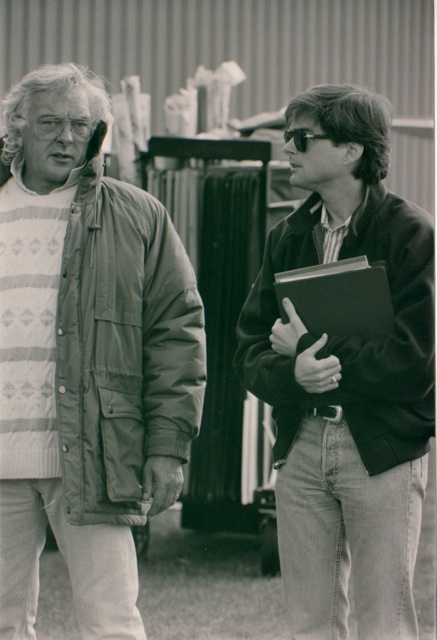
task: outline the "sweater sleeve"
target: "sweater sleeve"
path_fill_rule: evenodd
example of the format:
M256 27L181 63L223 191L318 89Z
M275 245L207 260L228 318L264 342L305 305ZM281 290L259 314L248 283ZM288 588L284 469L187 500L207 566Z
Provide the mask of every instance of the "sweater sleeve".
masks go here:
M195 276L190 261L167 213L163 207L157 205L151 236L147 249L145 263L145 286L143 310L143 347L144 403L148 437L146 455L165 455L177 457L185 462L189 459L188 442L198 434L200 423L206 379L206 355L203 305L197 289Z

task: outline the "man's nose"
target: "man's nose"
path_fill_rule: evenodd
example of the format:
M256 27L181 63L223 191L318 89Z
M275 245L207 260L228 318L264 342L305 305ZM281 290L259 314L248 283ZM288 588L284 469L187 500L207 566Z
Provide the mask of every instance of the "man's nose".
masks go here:
M73 142L74 137L73 134L72 126L70 122L66 121L65 123L64 121L62 128L59 133L57 137L60 141L68 143Z
M294 138L293 138L286 143L285 143L282 149L282 150L284 154L291 153L296 153L297 150L294 142Z

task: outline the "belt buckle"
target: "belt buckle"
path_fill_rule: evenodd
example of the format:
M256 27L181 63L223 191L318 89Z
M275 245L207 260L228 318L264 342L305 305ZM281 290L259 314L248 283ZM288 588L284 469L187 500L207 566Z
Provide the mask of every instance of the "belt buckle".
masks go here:
M343 417L343 410L341 406L339 405L329 405L329 408L331 408L335 411L335 415L333 417L329 417L325 416L324 417L325 420L335 423L340 423Z

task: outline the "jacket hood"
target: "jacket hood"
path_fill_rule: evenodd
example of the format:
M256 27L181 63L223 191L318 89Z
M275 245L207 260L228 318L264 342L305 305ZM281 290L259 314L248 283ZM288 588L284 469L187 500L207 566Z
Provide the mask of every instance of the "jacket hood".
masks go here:
M90 141L88 146L86 159L89 161L100 153L103 141L107 132L108 128L107 123L101 120L97 125L92 137Z

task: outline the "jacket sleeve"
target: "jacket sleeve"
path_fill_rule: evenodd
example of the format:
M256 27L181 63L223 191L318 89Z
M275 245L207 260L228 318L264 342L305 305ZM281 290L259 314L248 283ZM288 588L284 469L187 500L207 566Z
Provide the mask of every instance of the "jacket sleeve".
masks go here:
M434 242L430 216L423 211L423 215L410 217L402 230L387 229L387 233L393 237L387 241L388 274L395 316L395 327L392 335L365 341L356 336L342 337L330 336L327 345L319 354L322 358L332 353L339 357L342 367L342 378L339 390L351 399L368 399L403 403L420 401L428 395L434 384L434 268L433 264ZM307 334L298 345L298 352L307 348L311 342Z
M245 388L263 401L273 406L296 404L300 403L305 393L295 380L294 375L295 358L286 357L279 355L272 350L269 338L273 324L279 316L276 298L273 288L274 276L274 270L271 257L272 232L267 239L262 268L244 304L237 326L237 334L238 348L234 358L234 367L237 375Z
M152 213L152 226L147 243L145 262L145 284L143 310L143 350L144 404L148 435L145 455L165 455L177 457L186 462L189 457L189 441L197 435L199 431L206 379L206 355L203 306L197 287L193 269L183 246L165 209L157 202Z

